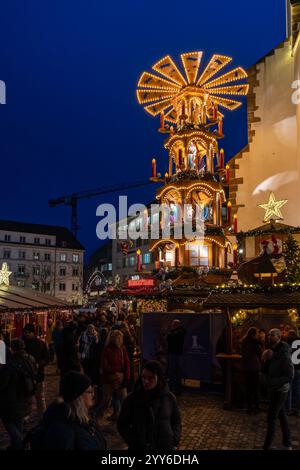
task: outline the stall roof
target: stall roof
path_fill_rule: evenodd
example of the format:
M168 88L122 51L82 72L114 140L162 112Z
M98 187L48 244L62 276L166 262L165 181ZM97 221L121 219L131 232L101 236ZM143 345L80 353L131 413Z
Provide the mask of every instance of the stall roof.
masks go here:
M224 307L239 308L257 308L261 307L278 308L282 308L284 309L294 307L300 307L300 291L293 292L272 292L268 293L262 292L245 292L223 293L211 293L208 298L204 302L203 307L208 308L220 308Z
M45 308L54 307L68 307L69 304L60 300L55 297L49 296L33 290L21 288L21 287L1 285L0 288L0 310L11 309Z

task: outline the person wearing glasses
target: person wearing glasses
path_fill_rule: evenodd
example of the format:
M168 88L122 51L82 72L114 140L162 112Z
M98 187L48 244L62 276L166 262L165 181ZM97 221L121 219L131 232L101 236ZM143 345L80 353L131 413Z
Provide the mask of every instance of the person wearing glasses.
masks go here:
M128 451L151 451L164 453L175 449L179 444L181 433L181 419L177 403L176 398L170 390L164 377L162 367L157 361L151 360L144 365L141 376L138 380L132 393L130 393L123 403L117 423L118 431L128 446Z
M90 411L94 403L94 391L90 379L85 375L76 371L70 371L61 378L60 391L61 398L50 405L43 416L42 429L40 429L39 442L35 447L36 449L51 450L106 450L106 442L104 437L98 424L91 418Z

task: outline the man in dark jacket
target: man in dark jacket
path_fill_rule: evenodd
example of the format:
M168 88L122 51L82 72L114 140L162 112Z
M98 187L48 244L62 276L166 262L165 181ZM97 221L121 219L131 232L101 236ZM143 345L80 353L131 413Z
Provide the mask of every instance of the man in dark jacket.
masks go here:
M25 345L26 351L29 354L34 358L38 367L37 376L37 384L35 394L37 406L37 411L40 418L42 418L43 414L46 409L45 391L44 384L45 377L44 374L44 370L45 366L49 363L49 354L48 349L46 345L43 341L36 337L35 332L35 326L29 323L24 326L23 332L23 337Z
M29 355L25 352L25 346L23 340L17 339L12 341L11 348L11 354L6 365L0 366L0 416L3 422L4 426L10 437L11 441L11 449L17 450L22 449L23 429L23 419L30 414L31 410L32 394L33 396L36 378L37 368L33 357Z
M62 354L60 367L61 377L65 374L70 371L81 371L81 367L78 355L78 350L76 337L77 331L77 326L76 322L69 321L62 331L61 346L61 352Z
M168 354L168 370L169 386L172 392L177 395L181 394L182 366L182 360L183 348L185 336L185 330L182 325L179 319L173 320L171 330L167 336Z
M281 333L279 329L272 329L269 333L269 342L272 348L265 351L262 357L263 365L262 372L266 374L269 399L269 404L267 420L267 431L263 448L266 450L270 450L275 433L276 423L277 417L280 421L284 449L291 450L291 440L287 417L285 411L285 404L291 382L294 375L294 369L288 344L281 341Z

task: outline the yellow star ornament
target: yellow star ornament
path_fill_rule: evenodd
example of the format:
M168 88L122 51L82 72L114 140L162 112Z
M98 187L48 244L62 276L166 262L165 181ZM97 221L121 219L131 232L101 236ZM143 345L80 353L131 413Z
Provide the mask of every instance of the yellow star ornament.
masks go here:
M258 205L258 207L262 207L265 211L264 222L268 222L272 219L276 220L277 219L283 219L282 212L281 214L280 208L284 206L288 201L289 200L280 200L276 201L275 196L273 192L271 192L269 196L269 199L267 203Z
M9 277L11 274L11 273L8 269L7 263L3 263L0 272L0 286L3 284L8 286L9 284Z

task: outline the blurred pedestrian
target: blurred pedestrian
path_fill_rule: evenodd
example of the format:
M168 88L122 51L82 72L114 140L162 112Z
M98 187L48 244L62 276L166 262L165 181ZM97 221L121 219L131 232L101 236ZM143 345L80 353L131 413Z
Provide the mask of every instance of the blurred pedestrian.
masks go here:
M182 388L182 363L183 349L185 337L186 332L181 323L180 319L175 319L172 323L171 330L167 336L168 367L168 372L169 386L171 391L177 395L181 394Z
M243 370L245 379L245 383L247 407L248 414L259 412L259 399L260 377L259 375L261 367L261 358L263 350L258 337L258 330L254 327L250 327L242 341L241 346Z
M118 420L118 431L128 446L128 451L133 451L165 453L173 450L178 446L181 435L181 419L175 396L170 391L166 381L164 378L162 369L160 365L157 361L149 361L144 365L141 376L138 380L132 393L130 393L123 403Z

